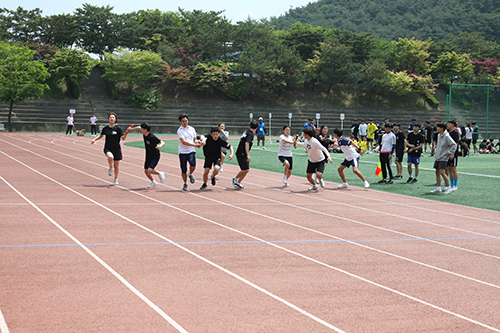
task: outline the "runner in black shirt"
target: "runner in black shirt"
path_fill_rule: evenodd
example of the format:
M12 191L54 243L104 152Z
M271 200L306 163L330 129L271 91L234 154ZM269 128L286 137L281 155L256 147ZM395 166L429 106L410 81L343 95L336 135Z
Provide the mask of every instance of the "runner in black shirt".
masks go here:
M109 167L108 171L108 175L111 176L113 175L113 168L114 170L114 180L113 185L118 185L119 162L122 158L122 155L120 142L126 139L128 132L124 133L120 126L116 126L117 119L117 115L113 112L108 115L109 125L105 126L102 130L100 135L92 140L91 144L105 136L105 141L104 152L108 160Z
M211 178L211 183L214 187L216 184L216 176L219 172L221 165L221 148L231 149L230 150L229 160L232 160L233 156L233 147L226 141L222 139L219 135L219 131L218 127L212 127L211 133L201 138L205 159L204 166L203 183L199 190L203 190L207 188L208 175L213 165L214 168Z
M232 182L233 186L239 189L244 189L245 187L239 183L241 182L249 172L249 163L251 160L250 156L250 152L253 142L254 135L258 127L258 124L256 120L253 120L250 124L250 129L246 130L243 134L240 140L236 153L237 160L240 167L240 172L236 176L232 178Z

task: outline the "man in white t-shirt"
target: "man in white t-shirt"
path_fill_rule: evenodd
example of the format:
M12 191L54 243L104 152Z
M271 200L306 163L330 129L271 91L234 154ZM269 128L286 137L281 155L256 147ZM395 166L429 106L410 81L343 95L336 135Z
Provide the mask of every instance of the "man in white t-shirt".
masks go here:
M95 137L97 134L97 116L96 118L95 114L92 114L91 118L90 116L91 130L91 136Z
M313 185L308 191L314 191L319 190L313 177L315 173L318 180L322 188L326 187L322 178L325 166L326 160L328 160L332 164L332 160L330 154L326 148L314 137L315 133L314 129L310 127L303 129L305 141L303 142L298 142L296 136L293 143L296 145L301 146L306 148L306 151L309 157L307 169L307 180Z
M367 126L368 126L365 121L366 120L362 120L362 122L359 126L358 131L359 131L360 141L363 141L364 138L367 137Z
M178 150L181 169L181 173L182 179L184 183L182 190L186 192L188 187L187 182L188 176L191 183L195 183L195 177L191 174L195 171L196 165L196 148L201 148L201 142L198 137L197 133L194 127L188 125L188 117L185 113L178 118L181 125L177 131L179 141ZM187 162L190 166L189 174L188 175L187 168Z

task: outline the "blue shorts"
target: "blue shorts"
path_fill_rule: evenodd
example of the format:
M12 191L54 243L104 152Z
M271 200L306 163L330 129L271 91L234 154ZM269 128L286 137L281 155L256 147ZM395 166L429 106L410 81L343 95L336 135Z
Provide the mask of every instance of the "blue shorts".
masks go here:
M180 165L182 173L185 174L187 173L187 164L189 161L190 166L194 167L195 165L196 167L196 161L195 152L191 152L193 153L185 154L179 154Z
M350 160L344 159L344 161L340 164L347 167L348 169L350 166L357 167L359 166L359 156L358 158Z
M408 155L407 162L409 164L419 165L420 163L420 157L416 157Z

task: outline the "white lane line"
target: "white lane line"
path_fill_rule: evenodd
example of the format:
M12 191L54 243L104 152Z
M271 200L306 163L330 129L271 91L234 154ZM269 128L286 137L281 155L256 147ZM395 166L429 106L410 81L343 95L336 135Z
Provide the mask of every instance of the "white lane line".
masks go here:
M288 249L273 243L230 227L224 225L206 218L171 205L147 196L141 193L119 186L123 189L150 200L157 202L174 209L192 216L211 223L272 246L323 266L345 274L388 291L417 302L470 322L500 333L500 329L495 328L488 325L436 305L429 303L425 301L391 288L328 264L322 262L318 260ZM55 163L66 167L96 179L106 182L105 180L92 175L75 168L70 167L60 162L52 160L44 156L24 148L18 147L33 154L49 160ZM124 219L170 242L167 238L123 216ZM491 284L452 272L448 273L497 288L500 286ZM407 258L401 257L402 259L421 264L425 266L433 268L433 266L418 262ZM383 253L385 252L356 243L352 244L372 249ZM84 196L62 184L60 185L79 195ZM102 207L117 215L122 216L106 207ZM243 209L236 206L233 207L252 213L252 211ZM281 220L272 217L266 216L267 218L279 221ZM313 229L308 230L321 234L324 234ZM400 257L400 256L390 253L386 253L395 257ZM172 244L184 249L183 247L172 242ZM436 269L445 272L446 270L436 267ZM294 225L307 230L308 228L296 225ZM208 260L200 256L201 260L207 261ZM295 224L284 221L282 222L293 225ZM338 239L342 239L337 237L329 235L329 236ZM199 255L193 252L194 256L198 257ZM228 271L232 276L235 273ZM191 251L186 249L187 252L191 253ZM132 175L134 178L139 176ZM88 200L94 201L89 198ZM257 214L264 216L263 214ZM190 193L197 196L196 194Z
M340 333L344 331L304 310L288 301L247 280L233 272L215 263L158 233L128 218L82 194L57 181L9 155L0 150L1 153L36 173L46 178L85 199L104 209L166 241L201 260L261 292L286 305L302 314L332 330ZM51 222L85 250L136 294L181 332L187 332L165 313L136 289L83 244L53 220L21 193L13 187L0 175L1 179ZM208 220L195 214L190 213L188 214L199 218L203 220ZM183 212L180 208L172 207L177 210ZM36 155L46 158L36 153L31 152ZM99 180L106 182L104 179ZM29 151L23 147L22 149ZM130 191L131 192L137 194L136 192ZM146 198L149 197L142 195Z
M41 209L26 197L13 186L9 183L1 175L0 178L3 181L14 191L50 222L65 234L105 268L123 284L137 296L142 300L161 316L175 328L180 332L188 332L183 328L162 310L137 289L117 272L103 260L99 257L86 246L49 216ZM17 160L9 156L12 159L34 171L37 172L37 171ZM4 152L0 151L1 153L5 154Z
M3 333L9 333L9 330L5 319L3 315L1 309L0 311L0 332Z

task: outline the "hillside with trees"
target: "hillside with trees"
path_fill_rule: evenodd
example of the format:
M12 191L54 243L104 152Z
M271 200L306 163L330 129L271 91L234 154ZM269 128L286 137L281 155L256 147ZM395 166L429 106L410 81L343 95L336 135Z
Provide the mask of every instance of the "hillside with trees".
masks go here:
M413 38L423 40L431 38L436 41L440 41L446 38L448 34L473 33L480 33L489 41L500 42L500 31L497 26L500 19L500 2L496 0L319 0L302 7L292 8L285 15L270 18L268 22L281 30L288 29L297 22L334 29L347 30L357 33L372 33L373 37L389 40L396 40L400 38Z

